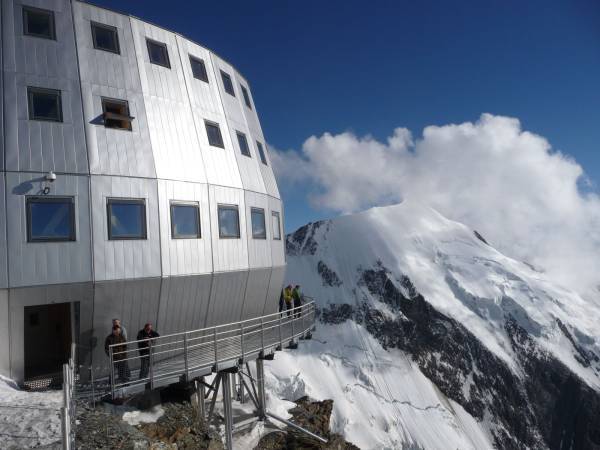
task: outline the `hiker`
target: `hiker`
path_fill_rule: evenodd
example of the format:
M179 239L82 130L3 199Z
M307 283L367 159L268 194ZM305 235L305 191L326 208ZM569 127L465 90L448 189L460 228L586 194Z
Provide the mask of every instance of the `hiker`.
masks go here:
M292 286L291 284L285 288L283 293L284 299L286 306L287 312L287 316L290 317L292 313L291 311L293 307Z
M109 347L112 345L119 344L112 348L113 354L113 362L114 366L117 370L117 375L119 379L125 382L128 382L130 377L130 372L127 359L127 345L120 326L114 324L112 331L112 333L107 336L105 342L105 352L108 357L109 355ZM114 369L111 366L111 377Z
M141 357L141 363L139 375L139 379L143 379L148 377L149 368L150 362L150 351L151 339L157 338L161 335L152 329L154 328L151 323L146 323L143 329L140 330L137 335L136 340L139 341L138 344L139 353Z
M120 327L121 333L121 334L126 341L127 339L127 332L126 328L122 325L120 319L116 318L115 318L113 319L112 320L112 327L116 326L115 325Z
M295 317L298 318L301 316L301 306L303 302L303 296L300 290L300 285L296 285L293 290L292 293L293 300L294 314Z

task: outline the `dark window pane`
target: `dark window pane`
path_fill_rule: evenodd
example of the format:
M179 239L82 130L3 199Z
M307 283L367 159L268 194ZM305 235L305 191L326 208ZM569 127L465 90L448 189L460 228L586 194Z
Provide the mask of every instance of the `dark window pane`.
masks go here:
M146 223L145 202L142 200L121 200L109 199L108 206L109 234L109 239L146 239Z
M248 108L252 109L252 108L248 91L247 90L244 86L240 85L243 95L245 103Z
M220 129L218 125L210 122L205 122L208 139L210 145L213 146L224 148L224 145Z
M264 209L252 208L251 213L252 235L254 239L266 239L266 233L265 218Z
M61 95L60 91L56 90L37 88L30 88L28 90L29 116L30 120L44 120L62 122Z
M74 203L72 198L41 197L43 198L27 198L28 222L28 241L56 241L75 240L75 236Z
M192 71L194 78L207 82L208 82L208 78L205 65L203 60L190 56L190 62Z
M147 46L149 55L149 59L151 63L159 65L170 68L170 63L166 44L149 40L147 40Z
M218 209L219 233L220 238L239 238L240 236L238 206L219 206Z
M201 238L199 218L199 211L198 206L194 205L172 204L171 209L172 237L175 238Z
M237 132L237 137L241 153L245 156L251 157L251 156L248 144L246 137L243 133Z
M55 39L55 31L54 14L52 11L29 7L23 7L23 22L24 34L48 39Z
M281 229L280 216L278 212L272 212L272 221L273 235L273 239L278 240L282 239L281 238Z
M100 24L92 23L92 33L94 48L107 51L116 53L120 53L118 37L118 33L116 28L105 25Z
M230 94L230 95L235 96L235 94L233 84L230 75L222 71L221 70L222 79L225 91Z
M132 123L133 117L130 116L128 102L124 100L107 99L103 98L102 102L104 121L104 125L108 128L121 129L131 131L132 129Z
M267 165L266 155L265 154L263 146L260 142L257 141L256 143L261 161L263 164Z

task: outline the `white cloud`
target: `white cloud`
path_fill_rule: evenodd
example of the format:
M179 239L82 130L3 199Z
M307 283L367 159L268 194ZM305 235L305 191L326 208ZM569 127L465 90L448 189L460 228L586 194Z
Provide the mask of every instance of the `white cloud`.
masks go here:
M369 137L358 137L348 132L336 135L327 134L307 138L300 152L272 150L274 166L281 184L304 183L312 206L344 213L357 211L373 206L399 202L406 198L416 199L435 208L448 217L462 222L478 230L498 248L511 256L525 260L548 271L556 280L581 290L600 285L600 200L595 193L582 193L577 185L583 181L583 170L573 159L553 150L547 140L541 136L522 130L518 119L483 114L477 123L426 127L422 137L414 142L409 131L398 127L384 143Z

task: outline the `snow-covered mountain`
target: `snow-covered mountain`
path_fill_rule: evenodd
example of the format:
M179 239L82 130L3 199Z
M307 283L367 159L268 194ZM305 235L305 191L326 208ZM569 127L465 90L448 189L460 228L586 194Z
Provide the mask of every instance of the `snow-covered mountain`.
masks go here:
M499 253L480 234L457 222L450 221L431 208L406 201L399 205L372 209L362 213L306 225L287 237L288 265L287 282L302 284L305 294L315 297L321 309L320 322L315 338L293 353L279 353L276 362L268 367L270 389L289 400L302 395L334 399L333 429L361 448L392 448L461 449L509 448L600 449L600 305L556 285L537 269Z

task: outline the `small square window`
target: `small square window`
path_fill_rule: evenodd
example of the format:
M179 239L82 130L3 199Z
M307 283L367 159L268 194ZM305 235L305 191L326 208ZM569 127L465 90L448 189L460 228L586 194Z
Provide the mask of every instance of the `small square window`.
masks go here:
M240 85L245 103L248 108L252 109L251 103L248 91L243 85Z
M218 205L219 238L240 238L239 216L238 205Z
M75 214L74 201L73 197L65 197L46 196L42 197L26 197L27 225L27 236L28 242L47 242L76 241L75 226Z
M222 79L224 88L227 93L235 97L235 94L233 84L230 75L223 71L221 71Z
M114 53L120 54L120 50L118 36L117 28L110 26L93 22L91 22L92 37L94 48L97 49Z
M257 146L259 154L261 161L263 164L268 165L267 162L266 157L263 146L259 141L256 141Z
M276 240L281 240L281 225L280 216L279 212L272 212L272 219L273 239Z
M205 64L203 60L190 55L190 63L192 71L194 78L195 78L208 83L208 78L206 69Z
M54 40L56 39L54 13L53 11L26 6L23 6L23 31L25 35Z
M238 131L236 132L239 145L242 155L249 157L251 157L251 155L248 144L245 134Z
M170 207L171 211L171 223L172 239L192 239L201 238L200 222L199 215L199 208L197 203L183 203L173 202Z
M171 69L170 63L167 46L166 44L148 39L146 39L150 63L158 65Z
M107 202L108 226L108 236L109 240L120 240L147 239L145 199L121 199L109 198Z
M38 120L60 122L63 120L62 114L61 91L57 90L41 88L27 87L28 96L29 118L31 120Z
M132 129L132 121L134 118L130 116L128 102L124 100L109 99L103 98L102 102L104 125L107 128L119 129L131 131Z
M258 208L251 208L251 214L252 236L255 239L266 239L266 233L265 216L264 209Z
M205 121L205 125L209 143L209 145L217 147L224 148L224 144L220 130L219 125L213 122Z

